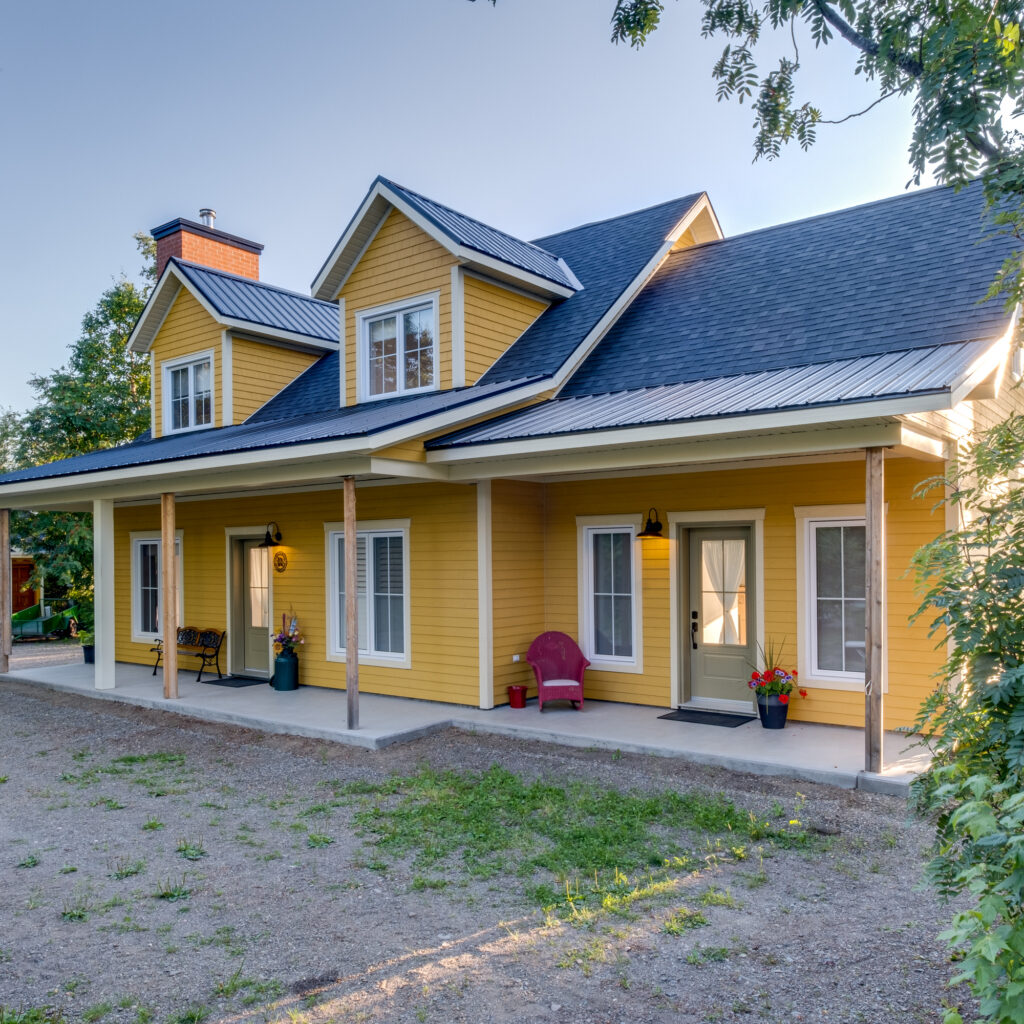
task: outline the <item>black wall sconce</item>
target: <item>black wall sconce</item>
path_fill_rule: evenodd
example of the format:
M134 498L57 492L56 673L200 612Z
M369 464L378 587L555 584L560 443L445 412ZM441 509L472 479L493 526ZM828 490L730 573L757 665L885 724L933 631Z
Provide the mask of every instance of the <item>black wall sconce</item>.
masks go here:
M261 548L273 548L280 544L282 540L282 535L276 521L272 521L267 526L264 540L258 546Z
M657 512L655 508L651 507L648 513L646 523L644 529L637 535L641 539L663 539L663 531L662 523L657 519Z

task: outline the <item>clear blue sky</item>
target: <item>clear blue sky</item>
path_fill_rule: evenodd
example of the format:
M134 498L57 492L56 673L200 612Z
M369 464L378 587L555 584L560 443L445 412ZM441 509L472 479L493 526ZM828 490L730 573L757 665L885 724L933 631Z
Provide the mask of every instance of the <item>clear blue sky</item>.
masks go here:
M716 102L709 70L725 43L700 39L696 0L670 3L662 28L642 52L609 44L610 0L480 0L180 0L161 4L124 0L36 0L0 5L0 191L3 207L0 271L0 342L4 358L0 405L24 408L32 401L26 378L61 364L83 316L116 275L139 270L132 234L209 205L218 211L217 227L264 243L262 279L304 292L377 172L514 234L530 238L704 189L708 191L727 235L899 193L908 181L909 102L892 99L862 119L822 131L819 143L807 154L794 147L775 163L753 163L750 107ZM804 37L802 55L814 96L830 118L862 108L877 94L852 75L853 55L839 42L818 54Z

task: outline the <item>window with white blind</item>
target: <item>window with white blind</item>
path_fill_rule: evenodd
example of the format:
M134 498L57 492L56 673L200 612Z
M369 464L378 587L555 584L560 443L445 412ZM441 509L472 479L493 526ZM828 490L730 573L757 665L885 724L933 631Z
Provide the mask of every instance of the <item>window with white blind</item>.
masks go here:
M208 352L162 364L164 432L168 433L192 430L214 425L213 370L213 354Z
M162 636L161 601L162 591L162 542L159 532L147 533L132 533L131 539L132 637L135 642L152 642ZM178 531L175 546L177 573L178 618L181 625L183 614L183 584L181 566L181 532Z
M409 657L409 617L408 530L403 527L384 526L377 528L360 526L357 532L357 569L355 582L359 655L361 661L407 665ZM346 651L347 626L346 615L346 592L349 582L346 577L344 531L328 529L328 562L330 621L330 651L334 656L343 658Z

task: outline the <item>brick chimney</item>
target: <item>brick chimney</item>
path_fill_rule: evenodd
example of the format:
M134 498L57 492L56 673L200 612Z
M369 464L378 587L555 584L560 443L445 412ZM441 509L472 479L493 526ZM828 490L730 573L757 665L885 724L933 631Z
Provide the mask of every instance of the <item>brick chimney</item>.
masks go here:
M259 259L264 245L218 230L213 226L216 214L212 209L204 208L200 213L201 222L178 218L152 229L151 233L157 244L157 275L162 274L168 260L173 257L259 281Z

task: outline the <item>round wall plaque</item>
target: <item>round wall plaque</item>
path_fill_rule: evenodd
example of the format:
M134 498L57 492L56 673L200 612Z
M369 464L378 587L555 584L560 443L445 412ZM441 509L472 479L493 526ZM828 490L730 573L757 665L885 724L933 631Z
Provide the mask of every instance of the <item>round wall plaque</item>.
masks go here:
M287 555L283 551L279 551L274 554L273 560L274 568L277 573L282 573L286 570L288 563Z

